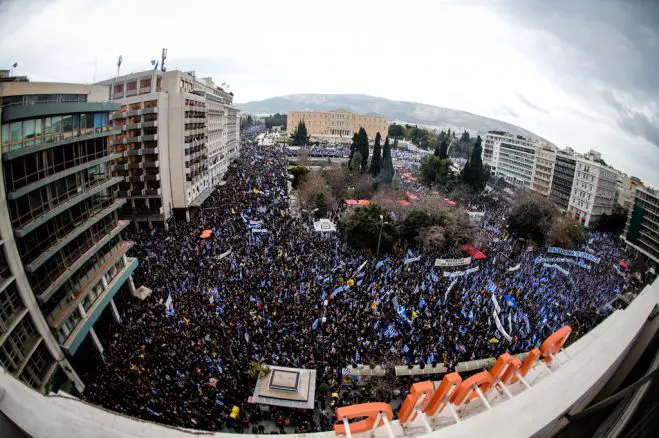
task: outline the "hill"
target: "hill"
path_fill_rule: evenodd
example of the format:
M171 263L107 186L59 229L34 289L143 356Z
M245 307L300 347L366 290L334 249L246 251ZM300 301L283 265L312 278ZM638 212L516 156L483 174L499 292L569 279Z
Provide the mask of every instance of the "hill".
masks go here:
M419 103L402 101L397 101L365 95L353 94L295 94L275 97L260 101L254 101L236 105L248 113L262 114L285 113L291 110L307 109L317 111L326 111L339 108L343 108L358 113L376 113L394 121L401 121L413 124L440 127L450 127L454 129L465 129L481 133L493 130L506 131L527 137L541 139L541 137L520 127L498 120L463 111Z

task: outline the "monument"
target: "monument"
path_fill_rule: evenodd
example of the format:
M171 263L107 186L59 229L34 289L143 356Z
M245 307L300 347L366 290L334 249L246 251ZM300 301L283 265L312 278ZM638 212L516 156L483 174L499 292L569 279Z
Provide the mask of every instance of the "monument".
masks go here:
M293 368L274 366L269 366L270 372L265 375L258 378L252 398L252 402L262 404L295 408L310 409L314 408L316 377L316 370Z

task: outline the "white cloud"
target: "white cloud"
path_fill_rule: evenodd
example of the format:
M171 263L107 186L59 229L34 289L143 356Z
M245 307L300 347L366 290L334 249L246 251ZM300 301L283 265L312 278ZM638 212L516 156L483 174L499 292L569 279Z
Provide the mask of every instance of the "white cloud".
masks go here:
M28 75L33 80L84 82L107 79L115 73L117 55L123 55L122 73L150 68L150 59L159 59L162 46L168 48L168 69L196 70L200 76L212 76L216 81L229 83L239 102L295 93L358 93L449 107L501 119L522 126L562 146L571 145L579 150L600 149L605 158L627 171L658 183L652 169L620 149L641 154L650 150L649 162L657 164L657 148L622 133L610 109L590 106L588 94L577 95L559 79L560 70L546 68L546 60L571 49L563 41L537 29L521 28L494 11L475 3L451 1L418 2L337 0L330 2L288 1L147 1L39 0L10 2L8 12L0 16L0 66L20 62L16 73ZM519 95L542 110L527 105ZM568 73L578 77L579 70Z

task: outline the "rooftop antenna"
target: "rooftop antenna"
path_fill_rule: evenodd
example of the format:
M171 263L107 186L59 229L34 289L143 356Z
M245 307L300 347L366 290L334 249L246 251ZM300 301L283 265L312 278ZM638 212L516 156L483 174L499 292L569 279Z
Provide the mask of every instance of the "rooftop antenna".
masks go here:
M117 78L119 75L120 69L122 61L122 55L119 55L117 62Z
M18 65L18 63L16 62L14 62L10 70L9 75L11 77L13 73L13 69L17 67Z
M151 60L151 65L154 66L154 71L157 70L159 63L159 61L155 60Z
M166 71L165 62L167 55L167 49L165 48L162 49L161 64L161 71L164 72Z

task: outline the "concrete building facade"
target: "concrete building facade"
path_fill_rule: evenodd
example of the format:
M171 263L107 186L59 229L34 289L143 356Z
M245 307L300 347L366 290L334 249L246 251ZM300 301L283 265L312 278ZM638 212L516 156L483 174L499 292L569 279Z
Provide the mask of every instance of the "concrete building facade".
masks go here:
M46 391L58 381L70 380L80 392L85 388L69 361L86 339L102 353L103 348L92 327L108 307L116 321L121 321L112 297L122 288L134 289L131 275L138 261L125 255L133 242L122 241L120 233L129 223L117 220L117 212L126 201L115 197L120 179L110 174L110 163L125 156L108 144L120 131L111 129L109 114L119 106L107 102L108 88L102 86L48 83L0 82L2 144L0 174L0 361L3 368L37 390Z
M625 241L628 245L651 259L654 263L659 264L659 191L653 189L648 187L636 186L634 192L634 203L632 208L630 208L625 231L623 235Z
M575 152L568 148L565 150L556 152L555 162L550 193L550 199L564 211L568 208L573 186L576 164Z
M300 122L304 120L309 136L316 137L342 138L346 141L350 141L354 133L358 132L361 127L365 129L370 139L374 139L378 131L383 138L387 135L390 123L387 119L375 114L358 114L343 109L339 109L326 112L308 111L301 110L297 111L289 111L287 115L287 134L292 135Z
M535 159L535 146L532 141L521 136L503 132L493 131L487 134L483 143L483 163L490 166L493 176L501 177L512 184L529 188L533 187L532 183L533 179Z
M540 194L546 197L549 197L551 190L556 160L557 148L549 144L541 143L536 145L531 189Z
M199 207L221 180L231 160L239 155L239 127L238 110L233 104L233 95L216 86L210 78L199 79L191 72L151 70L117 77L100 83L110 87L109 99L120 104L119 110L111 115L114 127L121 130L112 143L118 150L127 152L126 156L115 161L112 168L114 175L122 177L119 195L128 201L120 213L120 217L152 227L155 223L167 227L167 221L176 213L188 220L190 208Z
M581 220L585 226L590 226L596 223L603 214L611 215L615 204L617 180L617 171L602 163L598 154L591 152L583 156L579 156L576 160L575 175L571 195L567 211L577 219Z

